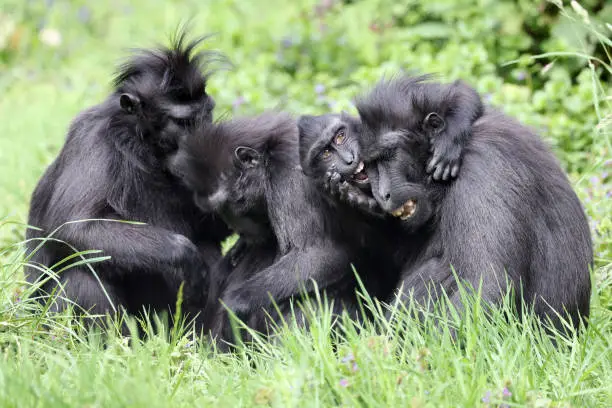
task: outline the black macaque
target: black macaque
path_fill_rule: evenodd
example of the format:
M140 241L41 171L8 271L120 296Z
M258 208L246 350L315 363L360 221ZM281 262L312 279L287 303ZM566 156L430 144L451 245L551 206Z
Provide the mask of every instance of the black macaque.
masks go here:
M460 295L451 265L459 278L481 292L482 298L491 305L499 304L506 291L513 288L518 312L522 310L521 299L543 320L550 318L557 329L563 326L557 312L575 326L589 315L590 283L589 268L593 262L592 242L586 217L580 202L554 156L538 136L517 121L494 110L488 110L469 129L471 135L463 149L464 158L460 176L450 184L432 182L426 173L429 154L429 133L438 131L421 125L421 110L415 114L406 108L416 97L412 78L400 77L389 81L382 81L368 94L357 100L357 109L362 120L361 139L362 155L374 196L382 209L406 228L404 235L397 238L396 251L404 256L401 284L405 297L412 290L413 300L428 301L428 290L433 288L432 295L444 289L454 305L461 309ZM458 119L459 123L469 123L470 118ZM437 128L443 128L442 123L436 120ZM445 129L453 129L448 121Z
M462 152L470 136L470 129L473 122L482 115L484 108L481 98L475 90L459 79L448 85L431 81L432 75L423 75L414 77L405 77L402 82L395 91L403 94L405 106L381 106L388 114L396 116L411 112L410 124L417 123L430 137L430 150L426 171L435 181L449 181L457 177L461 166ZM359 139L361 124L358 118L343 113L323 115L316 122L309 116L304 117L313 127L309 133L316 137L303 147L308 150L302 153L304 171L324 185L322 187L332 195L372 215L380 216L380 209L370 193L369 182L361 157Z
M229 351L233 336L232 329L224 308L220 304L219 300L228 286L251 279L258 273L274 264L278 257L278 248L275 239L255 240L248 232L240 235L238 240L216 266L212 268L210 295L204 314L207 318L203 321L204 327L210 328L211 336L217 340L217 349L221 351ZM288 299L274 302L248 313L239 313L239 317L246 326L261 334L269 335L272 327L280 325L285 321L288 325L294 323L304 328L308 327L309 320L300 307L303 293L297 293ZM344 310L353 318L359 318L356 299L354 294L351 290L354 286L353 280L345 279L344 283L352 286L344 287L338 284L322 288L328 300L333 301L332 313L336 316L340 316ZM248 342L252 339L247 331L240 331L239 340L243 342ZM314 295L312 291L308 295ZM302 284L301 289L306 286Z
M375 246L367 247L370 239L378 245L384 245L384 241L368 235L370 228L360 220L362 214L349 208L346 212L340 211L330 203L326 195L300 171L298 149L298 129L295 121L287 114L267 113L257 117L237 119L217 124L199 131L198 137L186 138L170 167L195 193L195 199L202 210L216 212L240 237L239 243L245 246L236 252L239 261L232 263L227 259L222 260L223 266L211 273L211 279L217 281L218 295L213 295L211 303L217 309L212 324L212 335L227 340L228 320L223 307L219 306L218 298L242 320L261 322L261 309L270 309L271 298L286 311L289 299L314 290L311 279L334 301L334 310L339 312L346 308L352 317L357 318L356 285L352 264L371 295L390 294L395 285L382 278L386 267L380 263Z
M197 123L212 121L213 99L205 92L209 73L206 69L214 54L194 51L202 39L191 42L185 40L186 33L180 31L169 48L142 50L131 57L118 71L112 92L105 101L82 112L72 122L64 145L55 161L49 166L33 192L28 225L40 228L27 230L28 248L31 252L26 273L28 282L40 282L39 295L49 294L62 286L51 310L64 310L68 304L77 304L77 310L98 314L117 311L121 307L131 314L147 308L157 311L173 310L181 282L185 282L185 310L198 311L206 297L204 284L209 267L221 258L220 243L230 232L222 221L199 211L192 198L192 194L166 168L166 158L178 148L178 137ZM66 267L80 258L60 263L75 251L99 250L110 259L92 265L96 273L84 265ZM137 221L142 224L118 222L117 220ZM52 233L52 238L41 245L42 240ZM55 277L49 270L62 271ZM96 221L70 222L94 218Z
M382 217L384 214L371 194L370 183L360 154L359 139L361 125L360 120L343 112L342 114L329 114L317 116L305 115L299 118L298 125L300 132L300 162L304 174L312 178L317 185L340 202L344 202L372 215Z

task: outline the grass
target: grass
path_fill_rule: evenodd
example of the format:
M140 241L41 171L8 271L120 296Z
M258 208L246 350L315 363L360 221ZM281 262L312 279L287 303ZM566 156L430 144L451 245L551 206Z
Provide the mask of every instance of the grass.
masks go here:
M592 222L597 266L593 272L592 318L586 332L578 338L558 339L556 348L531 319L509 321L500 310L485 320L481 305L475 300L461 318L437 312L458 327L458 344L432 326L433 318L422 327L401 310L393 323L356 327L352 322L342 322L341 329L332 329L330 317L325 313L314 318L309 332L282 326L274 342L259 342L232 355L222 355L184 330L167 331L155 319L147 324L157 332L144 341L127 344L126 339L114 335L104 344L96 333L87 333L63 316L43 315L27 297L29 289L23 283L21 250L30 193L40 175L62 145L68 123L78 111L101 100L107 91L112 68L128 47L147 46L166 39L179 22L192 15L195 31L219 31L209 44L227 53L240 69L236 72L222 72L213 77L210 90L218 102L217 115L231 111L246 113L276 106L279 98L267 98L276 86L265 78L267 42L280 36L300 11L298 6L252 19L258 9L254 2L140 2L130 10L122 1L92 6L88 22L78 22L79 2L64 1L49 10L41 3L30 7L28 13L42 17L63 36L60 47L50 47L23 34L24 45L0 69L0 217L0 284L0 407L54 406L106 407L255 406L399 406L404 407L547 406L606 407L612 399L612 206L610 200L610 151L591 151L588 170L570 176ZM286 108L295 113L312 111L309 95L314 87L309 83L291 92ZM612 112L609 102L596 100L601 124ZM18 15L23 9L18 1L0 0L7 10ZM236 46L231 38L239 30L251 33ZM234 107L236 100L247 92L250 106ZM338 92L346 105L354 94ZM282 3L268 0L270 11ZM592 137L610 137L605 129ZM332 330L339 338L335 344L329 339Z

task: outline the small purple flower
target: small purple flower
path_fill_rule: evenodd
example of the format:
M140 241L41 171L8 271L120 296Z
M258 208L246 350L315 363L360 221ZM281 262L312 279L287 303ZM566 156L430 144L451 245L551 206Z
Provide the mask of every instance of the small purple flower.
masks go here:
M502 391L502 395L504 398L508 398L512 396L512 394L508 388L506 387L504 387Z
M341 359L342 363L346 363L354 361L354 355L352 353L348 353L346 356Z
M245 98L243 96L239 96L239 97L235 99L232 105L234 109L236 109L238 108L246 102Z
M429 395L430 393L430 391L429 390L425 390L424 393L425 395Z
M609 173L606 171L604 171L601 176L602 179L606 179L608 177Z
M351 368L352 372L357 372L359 368L358 367L357 363L355 362L354 361Z
M340 386L345 388L348 387L349 384L348 379L344 378L340 380L339 383Z
M322 84L317 84L315 87L315 91L317 94L321 94L325 92L325 86Z
M525 80L527 75L525 71L519 71L516 75L517 80L522 81L524 81Z
M489 391L488 390L482 398L481 401L486 404L490 403L491 392Z
M292 46L294 44L292 38L288 36L286 36L281 40L281 44L284 48L288 48Z
M596 176L592 176L590 179L591 184L599 184L599 180L600 181L598 177Z
M81 6L78 10L77 15L79 20L83 23L87 23L90 21L91 17L91 13L90 9L86 6Z

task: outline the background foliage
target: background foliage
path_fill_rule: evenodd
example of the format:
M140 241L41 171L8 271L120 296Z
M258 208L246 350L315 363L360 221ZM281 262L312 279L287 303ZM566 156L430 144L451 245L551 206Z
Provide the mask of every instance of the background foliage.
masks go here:
M425 2L409 0L308 0L106 1L0 0L0 215L8 216L1 225L0 324L0 400L3 406L30 406L42 401L51 406L152 406L269 404L276 405L503 406L603 406L612 399L612 364L611 360L612 310L611 96L612 3L602 0L569 1L491 0L440 0ZM237 68L217 72L209 87L218 104L216 116L250 114L279 106L296 114L354 109L351 100L381 77L402 70L439 73L441 80L465 79L483 94L486 101L538 129L554 149L584 203L591 223L598 266L594 272L593 319L588 334L565 351L531 338L531 331L512 326L492 327L477 321L465 335L474 343L462 350L433 334L406 326L406 341L347 335L345 349L335 352L326 340L330 329L323 324L312 335L291 331L280 346L232 358L212 356L180 335L155 337L135 348L126 348L120 338L107 349L88 341L60 321L53 321L53 335L41 331L41 320L30 313L31 304L21 301L20 255L14 244L23 240L29 196L38 178L60 148L70 120L78 111L101 100L108 91L113 68L130 47L146 47L165 41L180 23L190 18L194 33L217 32L206 44L225 53ZM359 372L351 367L359 360Z

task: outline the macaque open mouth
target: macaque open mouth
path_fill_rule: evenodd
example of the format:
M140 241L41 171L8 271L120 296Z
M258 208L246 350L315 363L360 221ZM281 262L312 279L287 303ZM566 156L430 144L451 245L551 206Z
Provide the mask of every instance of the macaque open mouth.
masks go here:
M402 220L406 220L414 215L416 211L417 205L416 200L410 199L399 208L391 212L392 215L401 219Z
M363 161L361 161L353 174L352 179L357 182L360 183L365 183L369 181L368 176L365 171L365 166Z

